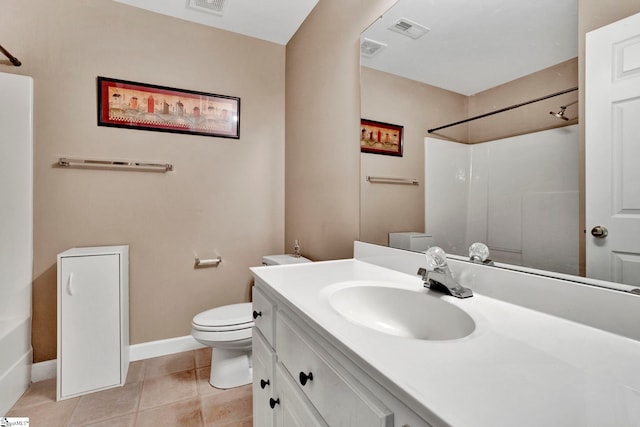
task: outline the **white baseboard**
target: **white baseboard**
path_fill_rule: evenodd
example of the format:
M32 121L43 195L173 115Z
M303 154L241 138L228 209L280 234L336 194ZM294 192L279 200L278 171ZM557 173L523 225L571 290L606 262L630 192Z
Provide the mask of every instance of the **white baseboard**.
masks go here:
M196 341L191 335L179 337L132 345L130 347L130 361L142 360L177 353L204 348L205 346Z
M31 370L31 382L37 382L57 377L56 376L57 365L56 359L35 363L33 363Z
M130 346L130 362L141 360L203 348L206 347L194 339L191 335L186 336L137 344ZM55 359L33 364L31 372L31 381L36 382L56 377L57 361Z

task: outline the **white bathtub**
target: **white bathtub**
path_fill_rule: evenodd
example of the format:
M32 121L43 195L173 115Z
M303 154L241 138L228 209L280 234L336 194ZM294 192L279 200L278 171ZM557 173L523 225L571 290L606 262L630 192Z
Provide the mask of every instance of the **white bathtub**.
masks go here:
M12 209L0 209L0 309L0 416L4 415L29 386L32 360L31 337L31 309L33 234L33 211L32 207L33 187L32 183L33 173L33 78L16 74L0 73L0 91L3 101L0 105L0 128L3 132L3 140L0 147L0 199L5 204Z
M32 359L32 352L30 340L31 319L29 317L21 319L0 320L0 416L4 416L27 388L30 382Z

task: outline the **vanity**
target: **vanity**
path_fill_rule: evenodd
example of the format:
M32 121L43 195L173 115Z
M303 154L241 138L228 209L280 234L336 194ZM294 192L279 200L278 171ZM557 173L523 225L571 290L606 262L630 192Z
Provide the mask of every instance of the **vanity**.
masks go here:
M448 262L456 280L473 291L473 297L461 299L426 289L416 272L424 263L424 255L355 241L353 259L271 267L255 267L253 356L254 426L375 426L396 427L605 426L628 427L640 425L640 295L588 285L565 278L544 277L533 271L515 271L452 259Z

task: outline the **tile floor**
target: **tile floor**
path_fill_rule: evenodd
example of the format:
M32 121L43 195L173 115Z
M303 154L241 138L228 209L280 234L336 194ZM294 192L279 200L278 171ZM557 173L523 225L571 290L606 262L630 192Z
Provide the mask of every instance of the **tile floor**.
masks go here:
M29 417L31 427L111 426L128 427L164 426L187 427L252 427L252 390L250 385L228 390L215 389L209 385L211 349L207 348L134 362L129 367L127 381L124 386L56 402L56 380L52 379L32 384L6 416Z

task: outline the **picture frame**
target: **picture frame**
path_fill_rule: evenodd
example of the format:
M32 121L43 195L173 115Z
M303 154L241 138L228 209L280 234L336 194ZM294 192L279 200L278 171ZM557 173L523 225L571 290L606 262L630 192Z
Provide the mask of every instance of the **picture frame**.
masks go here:
M98 126L102 126L177 133L236 139L240 139L240 98L236 97L129 81L97 76Z
M361 152L403 157L403 126L365 119L361 119L361 135L360 142Z

